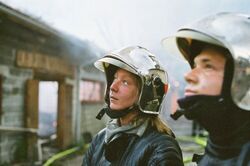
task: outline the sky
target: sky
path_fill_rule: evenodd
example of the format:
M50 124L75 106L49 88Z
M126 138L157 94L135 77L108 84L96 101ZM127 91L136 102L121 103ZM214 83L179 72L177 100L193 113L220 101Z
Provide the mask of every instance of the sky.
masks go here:
M170 76L180 80L187 68L182 66L181 62L175 57L171 55L167 55L161 44L161 40L165 37L173 35L178 29L184 25L208 15L220 12L238 12L250 14L250 0L187 0L189 1L181 0L0 0L2 2L25 13L45 22L49 25L59 30L70 34L83 40L89 40L105 50L111 50L118 49L125 46L132 45L139 45L145 47L154 53L155 53L169 73Z
M250 0L191 0L187 1L179 0L41 0L0 0L0 1L46 22L50 25L62 31L64 31L82 39L86 39L92 41L102 48L109 50L116 49L128 45L141 45L151 50L158 50L161 46L161 39L172 34L183 25L207 15L219 12L250 12Z

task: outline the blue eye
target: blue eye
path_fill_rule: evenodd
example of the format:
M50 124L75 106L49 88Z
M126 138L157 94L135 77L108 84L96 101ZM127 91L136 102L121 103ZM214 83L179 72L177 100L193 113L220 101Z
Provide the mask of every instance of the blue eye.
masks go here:
M129 83L125 80L121 81L123 82L123 84L127 86L128 84Z

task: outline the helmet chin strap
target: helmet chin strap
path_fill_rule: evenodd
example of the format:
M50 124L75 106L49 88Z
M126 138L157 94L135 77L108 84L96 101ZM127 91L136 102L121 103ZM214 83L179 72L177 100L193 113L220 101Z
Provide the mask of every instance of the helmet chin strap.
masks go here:
M97 119L101 120L105 113L112 119L120 118L124 116L133 111L138 110L138 106L137 105L133 105L133 106L120 110L114 110L109 107L110 106L106 106L100 110L96 117Z

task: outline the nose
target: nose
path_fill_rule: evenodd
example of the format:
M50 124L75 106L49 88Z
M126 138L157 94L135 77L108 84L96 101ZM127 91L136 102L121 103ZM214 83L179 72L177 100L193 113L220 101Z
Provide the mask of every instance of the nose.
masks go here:
M110 86L110 90L113 92L117 92L118 90L118 82L115 80L113 80L112 84Z
M197 72L198 72L196 68L193 68L193 69L185 74L184 77L187 83L196 83L198 81Z

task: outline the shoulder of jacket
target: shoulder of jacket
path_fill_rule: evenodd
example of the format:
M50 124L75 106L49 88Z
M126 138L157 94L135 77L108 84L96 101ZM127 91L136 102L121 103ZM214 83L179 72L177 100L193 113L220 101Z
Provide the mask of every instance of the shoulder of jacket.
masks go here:
M164 141L167 145L170 141L171 142L174 144L178 144L175 138L167 134L156 131L158 130L153 129L149 129L148 131L147 129L147 133L146 131L144 136L146 140L147 138L149 141L150 142L159 142L164 143Z
M238 162L237 164L240 165L249 165L250 163L250 141L249 141L245 144L244 144L239 155Z
M104 139L106 131L106 128L105 128L101 130L93 137L93 141L96 141Z

